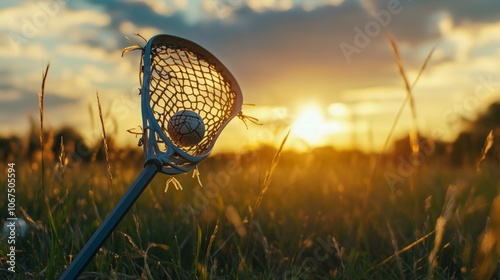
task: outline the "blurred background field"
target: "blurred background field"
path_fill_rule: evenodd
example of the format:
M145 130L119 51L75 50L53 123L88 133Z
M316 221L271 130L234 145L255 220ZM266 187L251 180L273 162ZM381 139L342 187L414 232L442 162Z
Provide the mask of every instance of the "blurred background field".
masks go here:
M244 114L258 119L259 125L234 120L227 126L215 146L214 153L199 165L199 178L193 172L175 177L179 184L162 174L156 177L81 276L86 279L500 279L500 90L498 62L500 58L500 4L495 1L451 1L291 0L93 1L3 1L0 5L0 223L8 220L7 177L9 163L15 163L16 183L16 215L27 224L16 238L16 274L8 273L9 239L0 238L0 279L57 279L142 170L144 158L137 144L140 131L140 99L138 95L140 51L121 57L122 49L132 44L126 37L145 45L135 32L147 38L162 33L183 37L206 47L228 67L237 79L245 98ZM100 106L96 106L96 89L100 97Z
M493 202L500 189L499 172L500 153L495 138L498 132L498 104L492 104L488 110L467 125L454 143L444 143L421 137L421 150L418 158L412 158L408 139L400 139L388 152L381 154L318 147L302 152L266 146L245 149L238 153L216 153L199 165L199 180L189 174L175 176L184 189L180 192L172 186L164 193L168 176L158 175L82 275L84 279L106 278L129 279L423 279L485 279L485 274L495 280L500 278L498 198ZM60 274L85 243L141 170L144 161L140 148L121 148L113 144L113 136L108 134L110 177L101 141L87 148L78 132L70 128L45 131L44 138L43 166L39 130L34 122L28 139L2 138L2 170L6 170L9 162L16 163L18 214L30 226L26 236L17 236L16 277L20 279L53 279ZM0 239L2 275L8 277L5 255L8 249L6 239ZM7 201L3 198L0 202L0 213L7 213ZM0 184L7 185L3 175Z

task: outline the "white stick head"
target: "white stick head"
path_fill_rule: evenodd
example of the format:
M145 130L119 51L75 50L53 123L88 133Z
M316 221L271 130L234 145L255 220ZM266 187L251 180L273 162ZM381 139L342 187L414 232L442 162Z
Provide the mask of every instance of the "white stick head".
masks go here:
M146 159L160 161L163 167L161 172L169 174L176 174L188 171L203 159L209 155L218 137L227 123L241 111L243 99L238 83L231 73L218 59L205 49L195 43L178 37L167 35L157 35L149 40L143 51L141 101L143 124L143 140ZM187 140L179 140L178 134L172 132L175 127L172 123L179 120L178 113L183 111L190 112L188 115L201 117L204 132L200 134L200 126L197 131L199 139L193 136Z

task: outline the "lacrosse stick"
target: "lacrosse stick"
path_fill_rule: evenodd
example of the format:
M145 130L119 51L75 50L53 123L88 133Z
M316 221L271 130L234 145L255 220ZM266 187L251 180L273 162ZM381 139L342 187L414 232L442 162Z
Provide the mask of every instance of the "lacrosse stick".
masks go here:
M60 279L76 279L143 191L158 172L171 175L190 171L201 161L209 155L219 135L230 120L240 113L243 99L238 83L228 69L212 54L200 46L188 40L168 35L157 35L150 39L142 50L141 67L142 74L141 85L141 105L143 124L142 137L139 144L143 146L145 165L143 170L135 181L83 248ZM184 110L194 112L202 119L204 126L204 133L195 145L181 145L168 131L169 121L177 113Z

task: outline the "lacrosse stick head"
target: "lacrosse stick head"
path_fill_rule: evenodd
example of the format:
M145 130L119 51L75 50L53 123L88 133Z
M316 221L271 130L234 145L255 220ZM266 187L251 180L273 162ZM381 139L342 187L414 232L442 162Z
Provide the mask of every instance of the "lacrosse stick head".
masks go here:
M149 40L143 50L142 58L141 103L143 126L142 142L146 161L154 161L162 166L161 172L172 175L188 171L192 169L202 160L209 155L219 135L230 120L240 113L243 100L242 93L236 80L227 68L211 53L199 45L188 40L173 36L160 34L153 37ZM203 121L205 130L199 142L194 145L184 146L175 141L168 133L168 124L173 115L184 110L190 111L199 115Z

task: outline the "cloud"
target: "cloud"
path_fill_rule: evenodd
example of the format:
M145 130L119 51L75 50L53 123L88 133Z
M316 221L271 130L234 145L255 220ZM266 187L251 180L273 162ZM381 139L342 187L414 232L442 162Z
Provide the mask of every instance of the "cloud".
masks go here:
M121 50L117 49L112 52L109 52L102 47L94 47L83 44L79 44L73 43L74 44L60 43L55 49L55 53L59 56L66 58L79 58L87 62L113 62L121 57Z
M0 103L0 110L2 114L9 115L19 116L19 113L36 112L38 111L38 97L37 92L32 92L18 89L7 86L3 86L2 90L2 95L7 94L12 94L16 97L4 100ZM78 98L73 98L60 96L52 94L46 94L44 100L44 107L48 110L52 110L64 106L76 103L78 102Z
M23 5L8 7L0 11L0 16L3 20L3 24L0 28L1 33L8 37L12 47L16 51L35 42L36 43L55 39L61 39L61 35L64 34L70 38L74 38L74 31L78 29L80 33L87 28L93 29L105 26L110 23L110 19L108 15L97 10L68 10L64 2L54 1L40 1L36 2L30 2Z
M16 69L21 66L28 61L32 61L35 59L46 59L50 58L50 53L48 49L42 44L38 43L32 43L28 44L21 49L17 49L10 44L11 42L9 37L3 36L0 33L0 37L4 44L0 43L0 59L4 59L10 62L9 67L12 69ZM28 66L33 67L33 64Z
M247 0L247 5L253 10L257 12L262 12L268 10L272 10L285 11L293 7L293 4L291 0L249 0L248 2Z
M141 38L134 36L133 36L128 35L134 33L138 33L142 36L146 38L150 38L157 34L161 34L163 31L159 28L152 26L138 26L135 24L129 21L123 21L120 25L119 30L120 30L122 34L124 34L131 39L137 42L141 45L145 45L145 42L143 42L142 38Z
M0 86L0 92L2 93L0 96L0 102L2 103L15 102L21 99L22 99L22 94L17 91L4 84L3 84L1 85Z
M150 7L151 9L152 10L164 16L169 16L174 14L177 12L184 10L187 6L187 0L167 0L163 1L149 0L128 0L125 2L130 3L143 3Z
M493 23L498 21L498 19L500 8L500 2L496 1L482 0L476 1L465 1L461 2L443 1L438 2L442 9L448 10L453 16L454 22L459 25L464 24L468 22L485 23ZM430 2L435 2L431 0L427 0Z
M309 1L295 0L227 0L215 0L209 2L215 2L214 8L219 9L219 15L222 10L236 10L244 7L248 7L255 12L259 13L271 11L287 11L291 9L299 8L304 11L308 12L328 6L337 6L342 4L345 0L311 0Z

